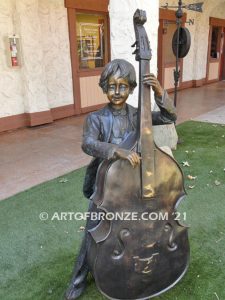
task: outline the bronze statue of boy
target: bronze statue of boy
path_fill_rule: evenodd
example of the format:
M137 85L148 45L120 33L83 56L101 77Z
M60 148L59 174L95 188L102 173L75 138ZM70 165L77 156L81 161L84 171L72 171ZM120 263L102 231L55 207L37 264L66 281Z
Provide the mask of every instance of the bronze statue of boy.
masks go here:
M120 148L120 143L124 141L129 133L136 130L137 124L137 109L126 103L126 101L136 86L136 76L134 67L128 61L121 59L115 59L106 65L101 75L99 84L103 91L107 95L109 102L106 106L99 110L88 115L84 124L82 149L87 154L93 156L93 159L87 168L84 182L83 191L84 195L89 199L94 191L96 175L99 164L105 159L118 158L128 160L133 167L140 163L140 157L136 152L127 150ZM89 247L91 237L88 231L97 225L99 221L88 219L82 244L74 269L72 280L66 292L65 299L70 300L75 299L80 296L85 288L89 268L86 255ZM160 111L156 111L152 112L152 117L153 125L167 124L174 123L176 119L175 109L171 100L168 96L167 92L163 90L155 76L152 74L146 74L143 79L144 84L151 86L154 92L156 102L159 107ZM90 199L89 212L99 212L96 206Z

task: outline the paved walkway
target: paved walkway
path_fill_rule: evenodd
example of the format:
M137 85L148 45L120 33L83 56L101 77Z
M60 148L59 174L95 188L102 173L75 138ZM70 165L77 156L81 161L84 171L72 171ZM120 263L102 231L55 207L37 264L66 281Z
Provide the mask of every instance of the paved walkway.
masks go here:
M67 118L47 125L31 128L26 128L0 134L0 181L1 185L0 196L0 200L8 197L33 186L46 181L67 173L85 165L90 161L90 158L81 151L81 143L82 127L84 116ZM179 92L178 101L178 123L194 118L201 121L225 122L225 82L221 82L198 88L189 89Z
M77 117L75 118L68 118L48 125L40 126L33 128L25 128L10 132L4 133L0 135L0 180L1 184L0 199L3 199L38 184L54 178L86 165L89 161L89 157L81 151L81 141L83 117Z
M193 88L185 90L179 92L178 97L178 123L181 123L187 120L191 119L195 119L201 115L205 114L225 105L225 81L221 81L221 82L204 86L199 88Z
M225 105L223 106L218 108L205 114L203 114L195 118L195 120L204 122L217 123L221 124L225 124Z

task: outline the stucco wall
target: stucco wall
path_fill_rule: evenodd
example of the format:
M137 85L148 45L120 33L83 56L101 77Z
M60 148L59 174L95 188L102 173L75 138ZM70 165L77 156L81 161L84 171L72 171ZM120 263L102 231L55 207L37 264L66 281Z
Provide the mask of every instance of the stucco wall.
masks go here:
M159 4L158 0L150 0L152 1L144 0L110 0L110 6L109 10L110 18L111 40L111 47L112 59L117 58L123 58L131 62L135 67L138 80L138 64L135 60L135 55L131 55L135 48L131 48L131 46L135 41L135 37L133 23L133 15L137 8L145 10L147 14L147 22L145 25L146 30L149 38L152 51L152 59L150 63L151 72L157 74L157 50L158 28L158 11ZM137 107L138 88L136 88L133 94L129 98L127 102Z
M49 110L50 108L74 103L73 102L72 81L68 31L67 11L62 0L0 0L0 94L0 117L2 117L19 114L26 112L36 112ZM7 45L4 39L15 33L20 36L22 55L22 67L19 69L10 68L7 64Z
M14 26L13 19L15 12L15 1L13 0L3 1L5 0L0 0L0 109L0 117L23 113L24 112L23 95L23 91L21 75L21 70L13 70L8 68L7 63L6 48L6 44L5 37L14 33Z
M24 0L20 1L16 1L16 13L17 23L16 30L19 30L19 34L21 37L21 43L23 58L23 64L21 70L23 89L24 102L24 106L25 112L33 112L44 111L49 109L47 98L47 92L45 82L46 81L45 74L45 68L43 62L43 55L41 39L42 34L40 24L38 13L38 0Z
M225 7L224 5L225 1L223 0L212 1L210 0L205 0L204 3L203 9L203 13L201 14L197 14L196 12L196 30L195 49L195 53L194 70L193 79L198 79L205 78L206 76L206 72L208 48L209 23L209 17L214 17L221 18L225 19Z
M20 114L24 112L35 112L48 110L52 108L73 103L72 79L68 31L67 11L64 5L64 0L0 0L0 113L0 117ZM166 4L163 0L115 0L110 0L109 8L111 37L111 58L125 58L135 65L138 79L138 64L135 60L131 46L135 40L132 17L134 12L137 8L146 10L148 21L146 27L150 40L153 56L151 62L151 71L157 74L157 55L158 11L159 4ZM206 74L206 65L208 45L209 16L220 18L225 18L225 0L214 1L204 0L203 14L187 11L187 19L195 18L195 25L186 25L192 34L192 45L189 53L184 60L183 81L205 78ZM23 59L22 68L18 69L9 68L7 64L6 46L5 39L16 32L21 38L22 53ZM129 103L137 106L137 96L138 88L129 99ZM176 0L170 0L168 4L177 4ZM191 0L186 0L186 4L194 2Z
M36 112L45 111L55 107L61 106L73 103L73 96L71 66L69 43L68 30L67 10L64 6L64 0L0 0L0 108L0 117L10 116L27 112L31 113ZM157 37L158 15L158 0L152 0L150 5L148 0L111 0L109 8L110 18L112 58L121 57L127 59L134 64L138 74L138 66L132 54L133 49L131 47L135 40L132 17L136 8L145 9L147 12L148 22L146 26L153 52L153 58L151 62L151 69L155 74L157 70ZM7 44L4 42L8 35L19 34L21 43L22 55L22 67L18 69L10 68L7 64ZM129 103L137 104L137 88Z
M222 3L213 8L211 12L210 11L210 16L212 17L224 19L225 17L225 1L222 2Z
M68 34L68 28L67 11L64 7L64 0L39 0L39 16L42 34L42 38L43 60L45 68L47 92L47 96L50 108L71 104L73 103L72 82L71 68L70 49Z

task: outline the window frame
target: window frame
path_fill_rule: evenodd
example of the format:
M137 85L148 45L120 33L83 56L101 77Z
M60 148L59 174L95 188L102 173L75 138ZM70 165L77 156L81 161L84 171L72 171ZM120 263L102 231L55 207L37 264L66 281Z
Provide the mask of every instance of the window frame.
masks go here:
M104 20L107 26L106 34L106 37L104 43L105 48L104 59L106 65L110 60L110 37L109 22L109 18L108 13L100 11L94 11L86 10L76 9L75 14L79 13L86 14L93 14L97 15L98 14L104 16ZM92 75L94 76L95 75L99 74L99 70L101 72L104 68L104 66L95 68L85 69L80 68L79 64L79 60L78 53L77 54L77 72L81 78L82 77ZM76 23L77 25L77 18L75 15ZM76 41L76 45L77 43L77 36L75 37ZM75 33L76 31L77 27L76 25L75 29ZM76 53L77 51L78 47L77 49L76 47Z
M111 58L110 43L110 27L108 7L109 5L109 0L100 0L96 1L90 0L65 0L65 6L67 9L68 22L69 36L70 49L71 65L72 77L73 85L74 105L75 115L79 115L84 112L84 108L81 107L81 95L80 78L83 77L99 76L104 68L102 67L91 69L79 69L79 59L77 51L76 24L76 12L88 13L97 14L105 14L107 21L107 46L106 48L108 52L108 62ZM88 111L94 110L93 108L89 106Z

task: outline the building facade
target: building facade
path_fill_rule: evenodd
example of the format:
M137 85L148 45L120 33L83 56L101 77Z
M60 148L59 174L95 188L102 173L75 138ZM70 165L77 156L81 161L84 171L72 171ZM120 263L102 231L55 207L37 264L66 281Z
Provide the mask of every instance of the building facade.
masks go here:
M224 38L225 30L225 0L217 0L213 1L209 0L200 1L186 0L184 4L190 4L196 2L203 2L203 13L196 12L189 10L184 10L185 13L183 26L186 26L189 30L191 34L191 47L189 53L180 63L181 69L181 73L180 88L197 87L209 83L225 79L225 66L224 62L225 48ZM173 85L173 71L175 64L175 59L171 52L171 45L167 42L172 40L172 36L175 30L175 20L174 11L170 10L160 9L159 44L159 51L159 63L158 67L161 72L161 79L164 83L165 88L172 89ZM172 0L168 1L160 0L160 7L167 3L172 6L177 5L177 1Z
M146 0L25 0L0 0L0 132L27 126L35 126L52 122L55 120L92 111L102 106L107 100L98 86L99 77L105 63L115 58L123 58L128 60L135 66L138 76L138 65L134 58L131 46L135 40L132 17L137 7L146 10L148 19L146 29L150 40L153 56L151 63L151 71L159 76L160 81L166 89L171 90L173 86L174 57L171 53L171 38L175 29L174 18L174 11L159 8L166 3L175 5L177 1ZM187 21L194 18L194 25L185 24L191 32L192 42L189 54L180 62L181 72L180 88L197 86L219 80L224 79L224 54L225 0L217 0L213 1L205 0L202 14L188 11L184 17ZM137 89L128 101L133 105L137 105ZM188 0L185 4L193 2Z

